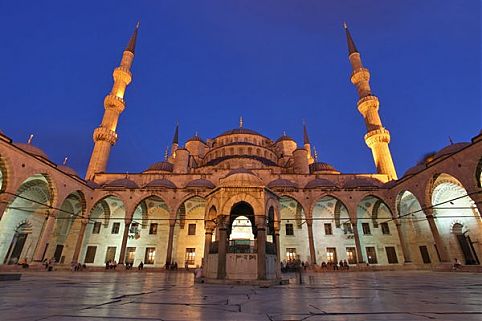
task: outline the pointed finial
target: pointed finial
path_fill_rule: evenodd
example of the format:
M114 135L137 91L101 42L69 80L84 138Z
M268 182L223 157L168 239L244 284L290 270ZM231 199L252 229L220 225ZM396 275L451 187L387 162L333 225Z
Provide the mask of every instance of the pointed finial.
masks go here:
M448 138L451 145L455 144L454 143L451 137L449 135Z
M283 131L283 137L284 137L288 136L286 135L286 131Z
M239 123L239 128L242 128L243 126L243 118L244 117L240 116Z
M313 148L314 156L314 158L317 163L318 160L318 155L315 145Z
M138 21L135 28L133 33L131 37L125 50L125 51L129 51L133 54L135 54L135 50L137 37L138 31L140 24L140 22Z
M195 131L195 137L198 137L198 131Z
M31 144L34 136L34 134L30 134L28 139L27 144Z
M63 162L64 167L66 165L68 160L68 156L65 156Z
M345 21L344 23L344 27L346 34L348 48L349 54L350 55L353 53L358 52L354 42L351 36L350 32L346 23Z
M179 124L177 121L176 125L175 132L173 137L172 144L178 144L179 142Z
M164 160L167 161L168 157L168 153L169 147L167 146L165 150L164 156Z
M307 130L306 124L304 120L303 121L304 138L304 142L305 146L306 144L310 144L310 142Z

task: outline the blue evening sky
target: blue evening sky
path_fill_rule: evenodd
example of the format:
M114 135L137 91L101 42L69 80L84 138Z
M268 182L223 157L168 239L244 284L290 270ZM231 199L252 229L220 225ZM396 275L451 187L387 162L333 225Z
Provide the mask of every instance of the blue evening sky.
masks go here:
M132 80L125 97L128 106L121 116L118 128L119 140L112 150L108 170L112 172L139 172L163 158L164 150L171 141L176 121L180 121L180 137L183 142L197 132L204 138L213 137L226 130L238 126L239 115L243 116L245 126L276 140L284 131L302 144L302 119L306 120L312 143L317 148L320 160L331 164L343 172L375 172L371 154L363 140L365 129L363 120L356 108L357 94L349 79L351 73L342 21L347 21L365 65L371 72L373 93L379 96L381 119L392 135L391 150L399 175L412 166L426 153L440 149L449 143L449 135L455 142L468 141L481 130L481 12L479 0L414 0L286 1L282 0L220 1L183 0L161 1L3 1L0 5L0 27L2 31L0 129L15 141L26 142L30 133L36 134L33 142L47 153L52 161L60 163L67 154L71 165L83 176L93 147L92 131L100 122L103 111L103 99L112 87L112 70L117 66L137 19L141 20Z

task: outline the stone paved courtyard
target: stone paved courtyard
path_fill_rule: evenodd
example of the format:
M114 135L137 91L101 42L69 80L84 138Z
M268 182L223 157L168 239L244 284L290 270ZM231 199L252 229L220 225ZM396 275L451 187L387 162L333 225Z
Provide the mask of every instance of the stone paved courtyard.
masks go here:
M293 278L289 285L264 288L249 286L238 286L193 284L193 275L186 273L175 273L55 272L31 272L23 274L21 281L0 281L0 320L179 320L401 320L482 320L482 274L446 272L365 272L306 274L304 280L306 284L300 285Z

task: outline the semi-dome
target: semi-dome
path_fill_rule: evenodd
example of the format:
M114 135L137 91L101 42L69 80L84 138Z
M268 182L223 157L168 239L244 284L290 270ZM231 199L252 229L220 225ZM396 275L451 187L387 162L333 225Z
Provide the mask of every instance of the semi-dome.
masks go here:
M151 165L146 171L165 171L172 172L173 170L173 164L166 161L160 161L162 162L157 162Z
M459 142L461 143L457 143L449 145L445 147L440 150L434 155L433 159L436 159L441 157L446 156L453 154L466 147L471 144L467 142Z
M347 189L350 189L362 187L381 187L382 183L378 180L372 178L366 177L358 177L345 182L345 183L343 187Z
M175 184L171 181L167 179L156 179L143 186L146 188L164 188L175 189L177 188Z
M108 182L105 185L104 183L104 187L117 187L121 188L136 189L140 187L133 181L127 178L121 178L123 179L118 179Z
M189 182L184 186L187 188L207 188L211 189L215 188L215 186L211 181L204 179L196 179Z
M417 165L410 168L404 173L403 177L414 175L419 172L425 169L427 167L423 164L419 164L421 165Z
M312 173L315 172L324 172L337 173L341 173L337 170L331 165L327 163L321 162L315 162L311 164L310 165L310 170Z
M259 187L264 185L261 179L252 172L244 168L238 168L230 171L224 178L220 179L220 186L227 187Z
M335 183L329 180L320 178L317 178L310 181L305 185L305 189L322 188L335 188L337 187Z
M15 146L34 156L40 157L48 160L49 159L46 153L41 149L31 144L21 143L14 143Z
M79 176L76 171L72 168L64 165L58 165L57 168L63 172L69 175L74 176Z
M269 188L293 188L297 189L298 187L298 185L296 183L286 179L279 178L272 181L266 186Z

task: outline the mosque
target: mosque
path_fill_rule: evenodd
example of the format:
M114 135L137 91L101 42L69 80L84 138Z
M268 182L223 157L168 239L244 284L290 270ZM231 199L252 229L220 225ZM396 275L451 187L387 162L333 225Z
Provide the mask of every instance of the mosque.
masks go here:
M54 257L58 265L70 266L71 262L79 262L90 267L103 266L109 261L160 268L175 262L181 267L203 266L204 276L214 279L277 279L280 275L280 262L300 259L312 266L345 260L350 264L397 268L434 268L458 259L465 265L479 265L482 254L482 175L482 133L470 141L450 144L411 168L399 178L389 149L390 133L383 125L379 113L379 101L370 89L370 72L364 65L346 24L349 63L352 67L351 81L358 93L357 107L366 125L365 141L373 156L376 173L346 174L319 160L312 148L306 126L302 146L286 135L274 140L244 126L241 118L238 128L226 130L213 138L204 139L197 135L181 143L176 127L170 151L166 152L165 159L155 163L141 173L108 173L107 166L111 149L116 143L118 118L127 105L123 95L132 78L131 67L134 59L138 30L137 26L113 73L114 85L104 100L105 111L101 124L93 133L94 145L85 178L81 178L72 168L52 162L42 150L31 143L13 142L6 134L0 133L0 264L13 265L22 260L35 264Z

